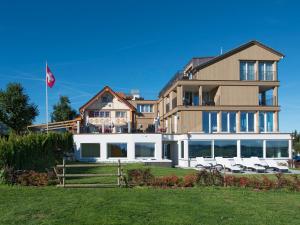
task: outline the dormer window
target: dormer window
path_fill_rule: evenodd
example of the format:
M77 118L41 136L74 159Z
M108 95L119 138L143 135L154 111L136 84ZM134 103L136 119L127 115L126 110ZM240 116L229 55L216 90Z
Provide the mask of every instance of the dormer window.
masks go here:
M255 80L255 62L251 61L241 61L240 64L240 80Z

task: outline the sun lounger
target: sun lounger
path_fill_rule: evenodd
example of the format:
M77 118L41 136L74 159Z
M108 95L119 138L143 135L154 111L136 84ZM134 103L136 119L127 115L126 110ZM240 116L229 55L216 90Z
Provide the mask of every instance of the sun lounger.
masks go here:
M268 165L271 169L272 168L277 171L282 172L289 172L289 170L287 166L282 166L278 165L278 163L274 160L270 159L266 159L265 161Z
M207 169L211 169L213 166L212 164L206 161L205 161L203 157L196 157L196 166L194 167L199 167Z
M253 155L251 158L255 164L266 168L268 167L268 164L263 160L261 160L257 157L253 157Z
M264 167L260 165L256 164L256 160L255 160L251 158L243 158L243 161L245 168L255 170L253 171L260 172L264 172L266 171L265 167Z
M232 172L241 172L241 168L239 166L233 165L231 163L228 159L221 157L215 157L215 158L217 165L221 165L224 169L227 169L231 171Z

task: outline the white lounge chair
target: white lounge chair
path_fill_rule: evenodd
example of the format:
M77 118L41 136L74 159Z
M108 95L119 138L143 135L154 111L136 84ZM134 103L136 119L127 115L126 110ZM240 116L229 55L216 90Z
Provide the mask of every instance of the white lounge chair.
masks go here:
M253 159L253 162L257 165L267 168L268 166L268 164L263 160L261 160L257 157L252 156L251 159Z
M244 165L247 169L251 169L256 171L257 172L264 172L266 171L265 167L262 166L257 164L256 162L257 161L251 158L243 158L243 161Z
M213 166L212 164L206 161L205 161L203 157L196 157L196 166L194 166L198 168L199 167L207 169L211 169Z
M217 165L221 165L224 169L227 169L231 171L232 172L241 172L241 168L239 166L233 165L231 163L228 159L221 157L215 157L215 158Z
M243 161L242 159L238 157L234 157L233 160L234 158L234 165L239 166L243 168L244 168Z
M287 166L282 166L278 165L278 163L274 160L270 159L266 159L265 161L268 165L271 169L272 168L277 171L282 172L289 172L289 170Z

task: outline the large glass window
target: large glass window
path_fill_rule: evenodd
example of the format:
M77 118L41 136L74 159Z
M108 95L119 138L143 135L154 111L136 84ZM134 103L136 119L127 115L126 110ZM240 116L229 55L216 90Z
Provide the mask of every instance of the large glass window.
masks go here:
M274 112L260 112L259 115L259 128L260 132L273 132L273 120Z
M254 132L254 113L252 112L241 112L241 116L240 121L241 131L244 132Z
M210 133L210 127L209 122L210 124L209 120L210 120L209 112L203 111L202 114L202 120L203 132L206 133Z
M254 62L250 62L242 61L244 62L240 62L240 80L255 80L255 65L254 67L255 63Z
M211 117L211 124L210 129L211 133L213 132L217 132L217 114L216 112L212 112L210 113Z
M99 158L100 156L100 144L98 143L82 143L81 146L81 157L84 158L95 157Z
M203 130L205 133L209 133L216 132L217 130L217 112L207 112L203 111L202 114L202 120Z
M275 158L288 157L289 155L288 151L289 147L289 142L286 140L267 140L266 143L266 157L269 158Z
M237 156L237 141L235 140L218 140L214 141L214 156L217 157L232 158Z
M273 112L267 112L266 115L266 124L267 132L273 132Z
M123 157L127 157L127 143L108 143L107 146L107 152L108 158L112 158L115 157L119 158Z
M273 62L259 62L259 80L274 80L274 79Z
M241 157L246 158L254 156L263 158L263 141L261 140L241 140Z
M263 112L259 112L259 131L261 132L265 132L265 113Z
M155 143L135 143L135 157L154 157L155 151Z
M222 112L222 132L228 132L232 133L236 132L236 113L234 112Z
M212 156L212 142L210 141L189 141L189 151L188 149L189 154L189 158L203 157L207 158L211 158Z

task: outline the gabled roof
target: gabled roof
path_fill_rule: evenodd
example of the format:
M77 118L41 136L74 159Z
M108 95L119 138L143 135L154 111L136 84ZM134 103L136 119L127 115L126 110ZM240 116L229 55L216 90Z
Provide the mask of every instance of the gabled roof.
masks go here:
M196 57L192 58L189 62L184 68L184 70L186 70L188 66L192 65L191 73L201 69L213 64L232 55L237 53L250 47L254 45L257 45L281 57L285 56L281 53L255 40L252 40L221 55L214 57ZM177 81L183 79L184 75L185 74L181 71L175 74L170 80L161 90L159 93L159 97L162 96L165 91L172 85Z
M109 93L117 98L122 102L128 106L128 107L134 111L136 110L136 108L120 95L112 90L109 86L106 86L100 91L85 104L79 108L80 113L81 112L86 108L91 105L91 104L97 100L104 94L108 92Z
M213 58L195 67L193 70L194 71L204 68L221 60L239 52L248 48L254 45L257 45L281 57L283 57L285 56L281 53L255 40L250 41L240 46L225 53L219 56Z

